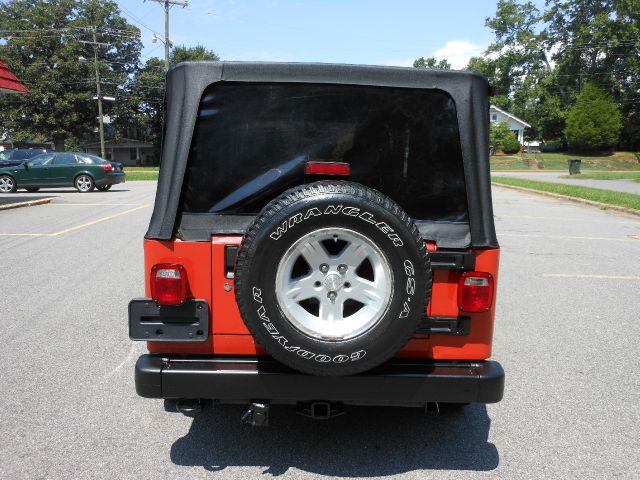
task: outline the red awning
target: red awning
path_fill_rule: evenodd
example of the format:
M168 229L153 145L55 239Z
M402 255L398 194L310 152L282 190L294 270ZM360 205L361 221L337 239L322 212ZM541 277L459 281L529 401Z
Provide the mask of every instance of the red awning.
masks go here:
M17 92L24 93L30 93L28 89L15 77L8 68L7 65L0 60L0 93L13 93Z

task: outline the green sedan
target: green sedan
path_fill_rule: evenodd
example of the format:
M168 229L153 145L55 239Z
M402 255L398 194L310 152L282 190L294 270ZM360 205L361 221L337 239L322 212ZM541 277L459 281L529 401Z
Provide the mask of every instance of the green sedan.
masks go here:
M97 156L81 152L52 152L39 155L19 165L0 169L0 193L9 193L14 192L19 188L24 188L31 193L46 187L61 187L74 186L78 191L83 193L92 191L96 188L101 191L109 190L112 185L125 182L125 174L120 163L107 161Z

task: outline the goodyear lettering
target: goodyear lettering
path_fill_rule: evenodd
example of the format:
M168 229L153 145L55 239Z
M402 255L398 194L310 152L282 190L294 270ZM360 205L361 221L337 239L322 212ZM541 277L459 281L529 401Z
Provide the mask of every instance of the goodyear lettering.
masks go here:
M356 361L364 357L367 353L363 350L346 355L338 355L333 358L327 355L315 353L291 344L285 336L280 334L276 326L270 320L262 301L261 291L258 287L253 287L253 299L259 306L256 310L256 312L262 322L263 326L273 339L287 351L293 353L307 360L314 360L320 363L326 363L331 362L338 363L342 363L350 361Z

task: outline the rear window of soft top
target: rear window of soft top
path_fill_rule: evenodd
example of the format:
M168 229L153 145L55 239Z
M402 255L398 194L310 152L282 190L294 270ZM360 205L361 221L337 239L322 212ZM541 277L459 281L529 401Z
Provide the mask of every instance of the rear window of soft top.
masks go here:
M443 90L324 84L219 82L209 86L202 96L190 150L181 201L181 210L186 213L201 213L254 215L270 201L285 190L304 181L304 164L310 161L347 162L351 167L351 180L379 190L397 202L415 219L456 222L468 222L465 182L455 103Z

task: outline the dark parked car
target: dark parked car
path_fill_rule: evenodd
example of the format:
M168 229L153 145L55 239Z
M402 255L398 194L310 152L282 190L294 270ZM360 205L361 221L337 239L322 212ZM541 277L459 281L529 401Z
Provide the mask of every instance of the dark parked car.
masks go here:
M0 151L0 167L5 167L18 165L29 159L41 154L50 152L51 151L41 148L31 148L27 149L14 149L10 150Z
M90 192L96 188L101 191L109 190L112 185L125 182L125 175L121 163L108 161L97 156L81 152L52 152L39 155L17 166L0 168L0 193L7 193L13 192L20 188L24 188L28 191L33 192L44 187L60 187L73 186L80 192Z

